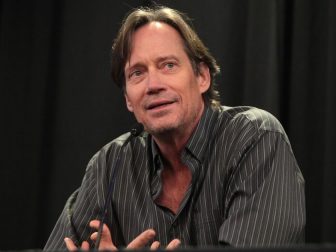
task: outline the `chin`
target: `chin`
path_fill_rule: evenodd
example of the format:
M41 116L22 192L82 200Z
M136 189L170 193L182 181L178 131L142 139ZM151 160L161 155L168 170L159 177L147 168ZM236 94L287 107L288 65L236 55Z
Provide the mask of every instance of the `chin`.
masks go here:
M152 125L146 125L146 131L151 134L154 135L160 135L169 133L173 131L174 131L179 128L177 123L159 123L158 124Z

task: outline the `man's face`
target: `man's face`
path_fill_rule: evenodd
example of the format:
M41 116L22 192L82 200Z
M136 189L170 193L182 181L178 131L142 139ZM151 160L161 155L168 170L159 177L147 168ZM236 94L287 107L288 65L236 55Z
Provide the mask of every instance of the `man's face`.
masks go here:
M152 134L160 134L177 130L182 132L186 129L194 128L202 114L204 106L202 95L209 87L210 83L210 77L208 68L205 64L200 64L200 74L195 74L190 61L185 51L182 39L177 31L169 25L158 22L152 22L138 29L134 34L130 59L126 64L125 69L125 76L126 84L125 93L126 103L129 111L134 112L137 121L143 124L146 130Z

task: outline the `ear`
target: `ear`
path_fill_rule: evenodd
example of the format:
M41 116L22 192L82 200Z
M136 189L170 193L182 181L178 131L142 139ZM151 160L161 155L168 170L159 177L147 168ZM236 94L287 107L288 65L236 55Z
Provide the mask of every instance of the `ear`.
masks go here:
M126 103L126 105L129 111L132 112L134 111L132 104L129 99L126 92L125 91L124 95Z
M204 93L209 89L211 80L210 73L208 66L204 63L203 62L199 63L199 72L197 77L200 93L202 94Z

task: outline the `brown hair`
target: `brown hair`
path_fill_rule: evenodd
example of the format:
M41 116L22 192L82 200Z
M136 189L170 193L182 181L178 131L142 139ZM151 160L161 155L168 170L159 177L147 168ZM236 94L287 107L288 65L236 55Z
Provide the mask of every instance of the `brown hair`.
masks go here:
M131 55L131 48L132 38L135 31L142 26L151 22L160 22L168 24L178 31L181 36L184 43L185 50L190 60L195 73L195 74L199 74L199 64L202 62L208 66L211 77L211 81L209 89L202 95L206 103L214 107L220 106L219 92L215 88L215 76L220 73L220 69L216 62L216 61L202 42L192 27L192 24L187 16L176 10L166 7L158 6L153 8L142 8L134 10L125 18L112 47L112 61L111 74L114 81L119 87L124 88L125 82L124 68Z

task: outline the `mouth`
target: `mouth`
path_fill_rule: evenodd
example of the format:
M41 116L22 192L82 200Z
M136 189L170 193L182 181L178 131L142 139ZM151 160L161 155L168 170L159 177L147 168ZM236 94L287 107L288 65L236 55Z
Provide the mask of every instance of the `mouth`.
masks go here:
M164 108L167 106L171 105L172 104L176 102L172 100L169 100L171 101L165 100L163 101L157 101L149 103L146 107L147 110L152 110Z

